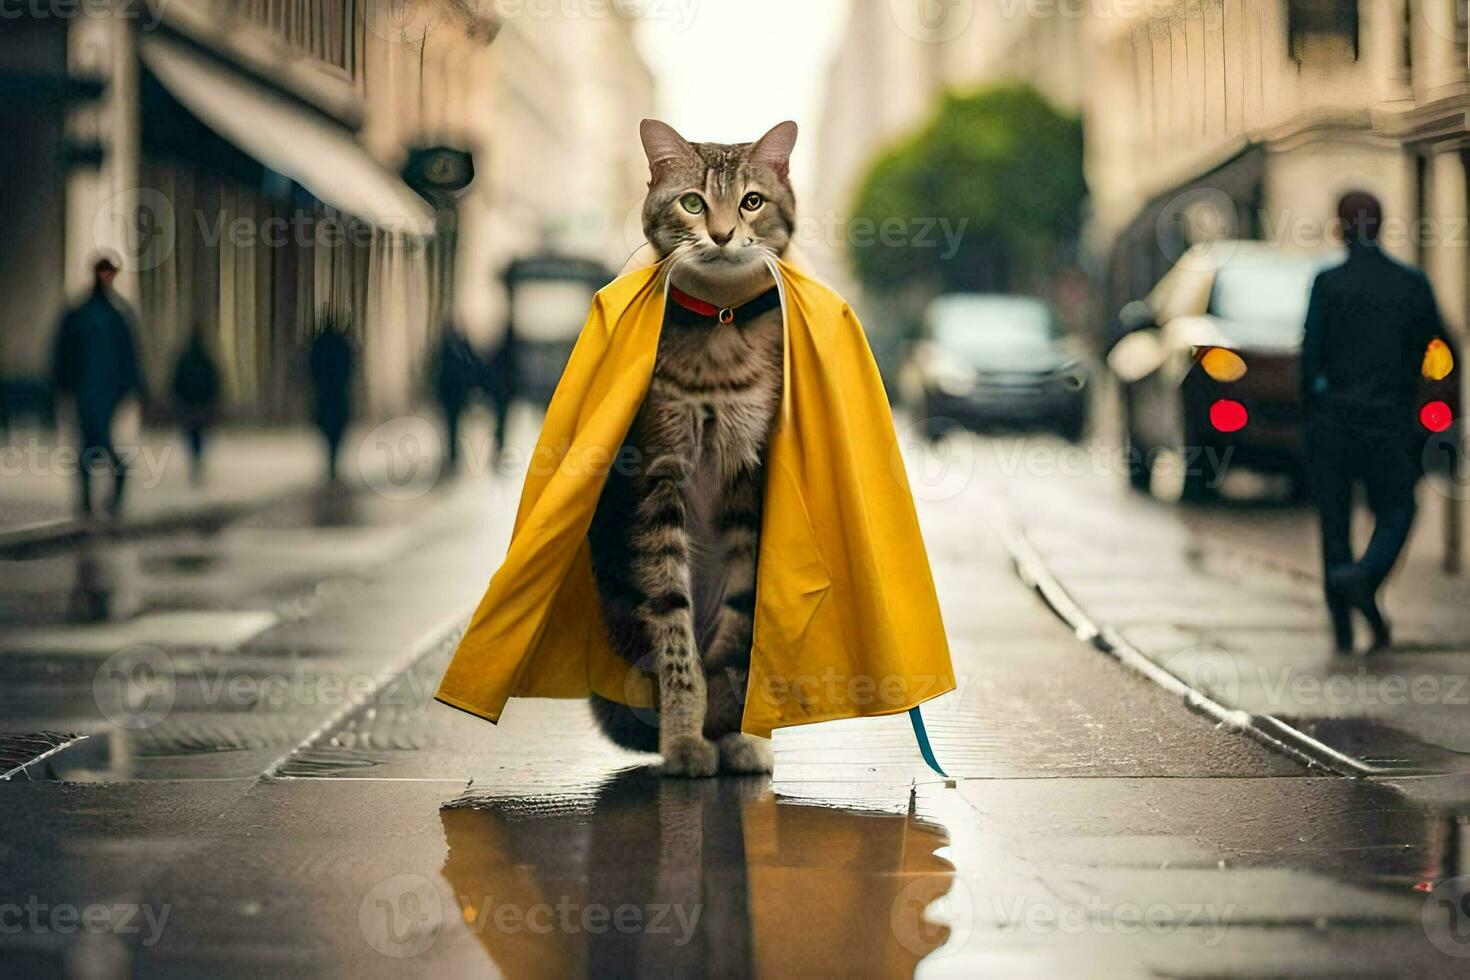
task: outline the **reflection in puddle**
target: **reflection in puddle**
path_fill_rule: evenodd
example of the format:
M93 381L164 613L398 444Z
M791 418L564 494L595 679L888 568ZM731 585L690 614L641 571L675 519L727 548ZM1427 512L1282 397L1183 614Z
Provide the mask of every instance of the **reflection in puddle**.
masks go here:
M1396 775L1453 772L1463 765L1464 753L1426 741L1403 729L1374 719L1350 717L1298 717L1281 714L1280 720L1340 752ZM1382 675L1385 685L1396 679L1407 686L1410 682L1436 685L1432 690L1447 689L1458 681L1451 675L1426 672L1410 674L1406 671L1398 674L1388 673ZM1330 690L1335 680L1342 677L1341 689L1350 690L1346 685L1353 682L1369 683L1379 679L1364 668L1359 668L1355 677L1342 673L1328 674L1322 682L1324 689ZM1312 679L1313 675L1303 673L1295 676Z
M911 817L779 802L766 779L663 780L651 769L633 769L610 777L591 798L482 798L470 793L440 810L449 850L442 872L457 898L463 922L506 976L635 975L911 975L919 960L946 942L949 930L926 920L923 910L950 889L954 867L934 853L949 842L943 829Z
M142 607L141 591L137 585L138 558L135 550L127 547L104 547L88 544L77 555L73 582L68 599L68 620L78 623L112 622L128 618Z

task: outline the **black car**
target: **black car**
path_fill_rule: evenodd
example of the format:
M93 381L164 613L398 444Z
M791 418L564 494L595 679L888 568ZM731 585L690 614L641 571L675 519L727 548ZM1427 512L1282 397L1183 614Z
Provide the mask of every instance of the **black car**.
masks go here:
M927 431L935 437L956 427L978 432L1006 429L1049 429L1076 441L1086 428L1090 375L1087 365L1049 307L1039 299L1010 295L984 294L951 294L936 299L926 311L924 333L905 367L905 385L918 400Z

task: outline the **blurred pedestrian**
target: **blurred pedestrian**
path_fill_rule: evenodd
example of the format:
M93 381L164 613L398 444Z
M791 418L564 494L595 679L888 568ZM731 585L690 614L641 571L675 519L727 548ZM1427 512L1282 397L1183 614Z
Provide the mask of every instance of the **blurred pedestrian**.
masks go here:
M176 361L172 379L172 391L175 413L183 432L190 455L190 479L195 486L202 485L204 476L204 455L207 431L216 419L220 389L219 370L207 347L203 324L196 324L191 331L190 337Z
M130 395L144 398L144 384L136 348L133 312L112 288L119 268L111 257L98 257L93 268L93 287L87 299L64 315L59 325L52 358L52 383L59 397L71 400L78 434L79 464L79 511L84 518L93 515L91 479L94 468L112 472L113 489L107 512L114 518L121 513L127 468L113 441L112 426L120 404Z
M339 450L342 438L351 418L351 391L355 354L346 332L346 324L334 315L327 315L321 321L318 334L309 352L309 366L314 392L314 420L324 440L327 463L327 479L334 484L337 480Z
M479 357L466 337L453 323L446 323L437 355L434 381L437 398L445 417L446 437L445 461L447 469L453 470L458 468L460 445L460 420L467 403L482 375L484 368Z
M504 466L508 417L512 405L519 397L519 363L520 345L514 322L507 322L505 335L485 365L482 383L495 415L494 428L494 461L497 472L502 471Z
M1340 199L1339 230L1347 249L1346 263L1321 272L1313 286L1307 317L1301 367L1308 464L1319 507L1326 601L1339 653L1353 648L1352 609L1363 615L1372 630L1374 650L1391 644L1391 631L1375 597L1407 541L1415 514L1415 488L1419 471L1414 426L1418 377L1428 343L1443 332L1434 293L1424 273L1389 258L1378 245L1384 210L1375 196L1355 191ZM1376 524L1365 551L1355 561L1350 537L1353 491L1356 484L1364 487Z

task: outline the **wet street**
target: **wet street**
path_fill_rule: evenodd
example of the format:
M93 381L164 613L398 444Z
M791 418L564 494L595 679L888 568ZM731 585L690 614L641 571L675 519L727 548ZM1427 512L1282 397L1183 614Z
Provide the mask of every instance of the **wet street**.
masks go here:
M1460 756L1470 751L1470 724L1448 695L1417 713L1378 711L1372 728L1347 705L1282 695L1276 668L1321 680L1334 673L1310 576L1315 555L1306 512L1284 504L1184 510L1129 494L1104 465L1066 474L1061 443L960 440L914 451L910 464L960 685L924 710L946 780L925 768L903 715L778 731L773 779L660 780L653 757L622 752L599 738L581 702L515 701L498 728L430 701L455 639L505 547L520 478L475 474L435 488L354 480L215 524L27 547L0 562L0 808L0 972L17 976L235 975L468 976L898 976L1463 976L1469 950ZM1470 613L1414 591L1394 601L1411 647L1393 667L1455 681L1470 640Z
M0 0L0 547L0 979L553 977L1470 978L1470 287L1470 0L479 0Z

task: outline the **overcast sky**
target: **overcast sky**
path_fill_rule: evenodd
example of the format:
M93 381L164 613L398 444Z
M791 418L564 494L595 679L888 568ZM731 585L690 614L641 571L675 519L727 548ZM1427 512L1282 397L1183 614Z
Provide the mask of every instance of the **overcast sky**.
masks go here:
M844 26L849 0L647 0L639 38L645 58L657 78L660 116L691 141L750 142L783 119L795 119L801 131L793 164L793 176L799 195L809 186L826 70Z

